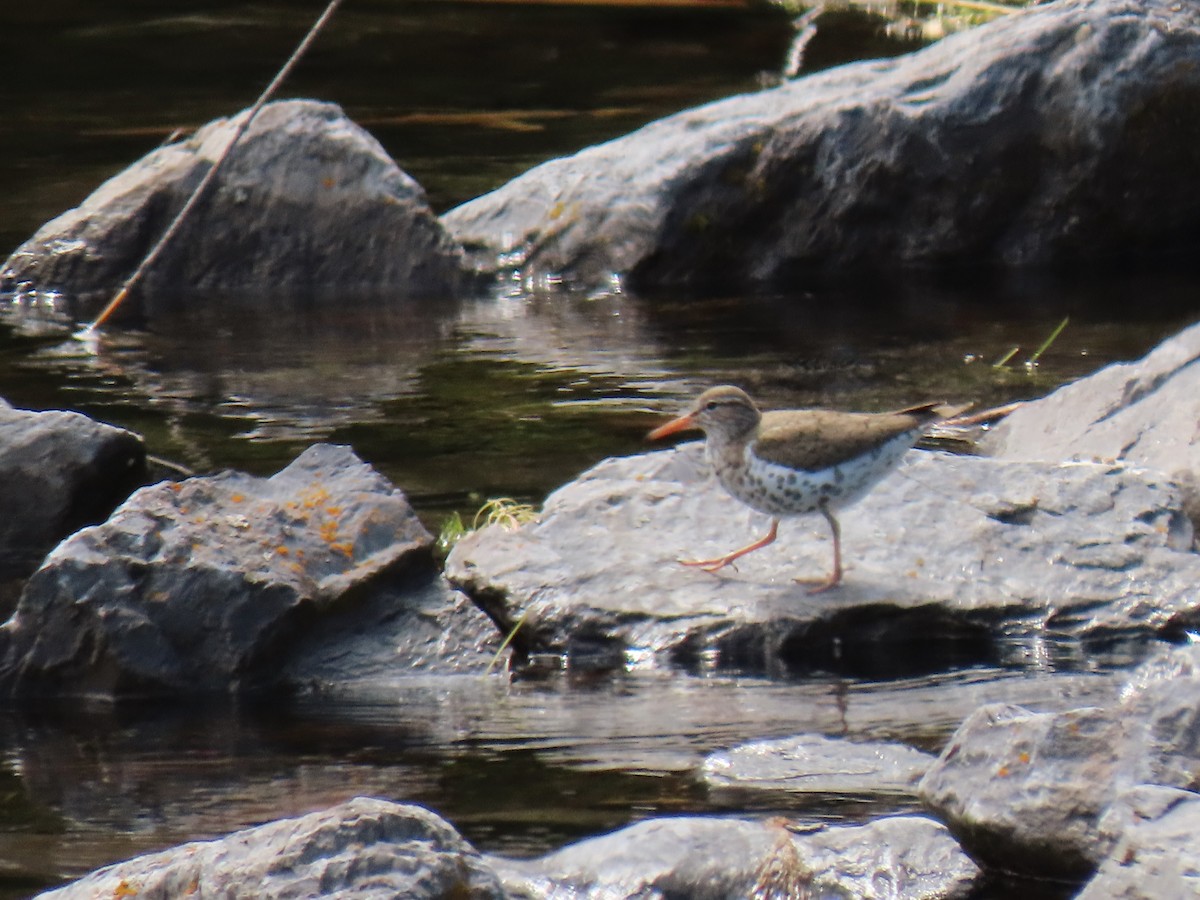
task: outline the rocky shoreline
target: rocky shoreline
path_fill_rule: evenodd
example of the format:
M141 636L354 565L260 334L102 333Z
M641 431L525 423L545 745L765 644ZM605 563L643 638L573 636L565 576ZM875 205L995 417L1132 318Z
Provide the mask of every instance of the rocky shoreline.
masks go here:
M1191 247L1200 228L1200 194L1192 176L1200 14L1193 6L1161 0L1058 0L946 38L919 52L888 60L853 63L669 116L618 139L545 163L493 191L437 216L419 184L335 104L296 99L268 104L233 151L215 189L153 269L123 316L151 318L177 311L188 297L237 290L268 298L290 291L310 292L317 304L336 304L347 290L385 288L398 298L450 298L502 279L531 288L566 285L586 292L679 290L711 292L806 289L827 279L927 272L1103 269L1137 264L1191 268ZM37 231L0 267L0 290L29 298L49 291L67 295L91 316L140 261L237 128L238 116L209 123L189 138L158 148Z
M17 504L0 529L0 697L14 706L55 698L121 699L306 691L318 696L395 680L398 673L482 677L507 634L511 671L869 672L880 659L905 658L929 672L1012 659L1042 640L1072 640L1086 653L1119 643L1145 656L1113 703L1045 713L994 703L972 711L936 757L909 746L806 734L718 750L691 773L714 792L891 791L925 810L852 825L807 826L755 815L655 817L528 861L481 854L433 811L372 797L111 865L45 896L771 897L977 897L997 871L1082 884L1082 898L1193 896L1200 888L1194 836L1200 817L1200 689L1195 423L1200 420L1200 324L1132 363L1112 366L1019 409L982 438L978 457L919 450L842 519L850 569L839 589L811 598L793 579L824 564L827 539L794 525L776 544L721 575L678 569L676 556L739 545L760 525L719 490L695 444L601 463L553 493L530 524L486 527L460 540L443 567L403 493L346 447L316 444L267 479L234 472L162 480L138 435L73 414L0 408L0 489ZM194 240L149 283L138 314L152 318L187 291L388 284L408 295L453 295L496 275L605 290L683 285L782 287L874 259L885 268L928 265L1055 266L1189 248L1200 225L1193 166L1176 148L1194 146L1192 100L1200 86L1200 17L1183 3L1061 0L887 63L862 63L676 115L621 139L545 165L439 218L376 142L328 103L274 103L249 133L206 214L222 240ZM80 298L112 290L214 154L231 122L221 121L148 157L38 232L5 263L2 286L19 301L60 289ZM246 234L273 235L255 255Z
M135 490L102 521L67 535L25 579L13 616L0 629L0 692L17 704L48 697L154 697L203 692L336 691L405 673L480 675L514 622L513 667L553 662L570 670L665 666L794 671L942 645L979 662L1026 638L1069 637L1085 647L1139 641L1150 655L1112 705L1041 714L1007 704L985 706L968 716L937 758L905 746L804 735L713 752L694 774L712 790L828 794L892 791L923 805L928 814L890 816L862 825L791 829L785 820L702 816L651 819L529 861L479 855L448 824L420 807L364 798L318 813L119 863L50 895L90 897L127 883L143 896L177 896L180 884L215 893L262 881L269 870L289 873L263 896L367 896L381 884L408 896L714 896L838 896L969 897L995 871L1088 882L1083 897L1183 897L1196 889L1190 827L1198 811L1200 659L1187 637L1200 621L1194 531L1183 489L1162 470L1189 471L1190 442L1178 439L1177 419L1198 420L1199 324L1168 340L1139 362L1115 365L1025 407L987 435L995 456L965 457L919 449L844 518L854 564L840 588L815 599L792 580L797 566L820 559L824 536L799 528L728 576L689 572L671 564L678 552L700 542L733 543L749 523L706 475L696 444L602 463L550 497L536 521L514 528L488 526L458 542L442 572L432 561L432 541L399 491L343 447L316 444L274 477L256 478L233 472L158 482ZM40 429L74 428L73 457L58 456L56 491L138 469L137 438L77 416L9 410L0 441L0 477L13 477ZM1026 436L1048 423L1076 458L1038 463ZM1112 421L1125 424L1125 459L1085 458L1089 432L1113 441ZM115 438L126 452L78 456ZM72 509L49 494L39 509ZM71 530L66 514L42 533Z

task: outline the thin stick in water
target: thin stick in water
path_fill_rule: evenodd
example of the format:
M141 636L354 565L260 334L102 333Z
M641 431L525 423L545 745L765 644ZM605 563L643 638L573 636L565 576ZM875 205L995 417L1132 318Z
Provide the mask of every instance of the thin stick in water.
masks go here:
M281 69L260 95L248 114L238 126L231 138L167 229L99 315L78 337L85 339L106 322L125 300L130 292L160 255L179 230L183 222L199 202L233 149L265 104L288 76L341 4L342 0L330 0L329 4Z

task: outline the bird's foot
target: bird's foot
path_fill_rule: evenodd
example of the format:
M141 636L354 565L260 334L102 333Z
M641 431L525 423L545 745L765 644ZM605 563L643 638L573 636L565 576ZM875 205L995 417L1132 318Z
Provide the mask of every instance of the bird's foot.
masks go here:
M808 579L798 578L794 580L799 584L809 586L807 593L809 596L820 594L835 588L841 584L841 573L838 572L825 579Z
M676 561L681 565L698 568L707 572L715 572L727 566L732 568L737 572L737 567L733 563L737 556L728 555L720 558L702 560L680 559Z

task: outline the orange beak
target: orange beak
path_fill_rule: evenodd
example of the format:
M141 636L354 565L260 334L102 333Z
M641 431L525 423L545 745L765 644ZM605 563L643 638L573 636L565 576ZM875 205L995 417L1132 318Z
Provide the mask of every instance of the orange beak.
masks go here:
M646 436L650 440L657 440L677 433L683 431L697 428L693 415L689 413L676 418L653 430Z

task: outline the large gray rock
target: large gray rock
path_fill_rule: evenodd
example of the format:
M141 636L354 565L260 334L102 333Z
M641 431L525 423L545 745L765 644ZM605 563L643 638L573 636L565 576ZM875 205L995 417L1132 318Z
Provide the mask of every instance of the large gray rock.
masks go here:
M801 897L867 900L966 897L981 873L940 824L921 816L889 817L863 826L830 828L802 834L792 833L781 819L764 822L696 817L661 818L640 822L605 836L588 839L534 861L489 858L512 898L570 897L585 900L658 900L682 897L704 900L753 897L771 900Z
M848 65L754 94L735 97L662 119L617 140L541 165L501 188L444 214L442 221L484 264L513 266L533 282L554 275L588 286L609 286L614 275L625 277L634 288L681 283L713 290L725 285L798 283L819 273L901 266L1093 264L1180 249L1192 252L1200 229L1200 197L1191 149L1200 139L1194 108L1200 88L1200 8L1170 0L1061 0L958 34L907 57Z
M365 287L385 287L399 295L447 295L463 284L462 251L443 231L418 184L398 168L379 143L332 104L295 99L266 104L232 152L213 185L143 281L143 312L152 313L182 292L235 290L272 293L337 289L339 295ZM141 261L219 155L248 111L232 118L215 120L184 141L159 148L102 185L80 205L49 222L12 254L0 275L14 288L56 289L73 294L114 290Z
M1200 794L1156 785L1143 785L1121 795L1098 824L1101 840L1111 845L1108 855L1076 900L1157 900L1200 896L1200 849L1195 838L1200 832Z
M866 741L841 740L818 735L801 735L782 739L755 742L710 754L702 767L701 776L711 790L744 792L823 793L845 795L916 794L916 785L934 760L933 756L902 744Z
M69 885L39 896L56 900L94 900L98 897L136 897L140 900L176 900L183 897L262 898L346 898L361 900L403 897L413 900L501 900L505 895L497 879L478 854L448 823L429 811L416 806L360 797L323 811L247 829L214 841L190 843L103 868Z
M820 518L784 523L776 543L738 561L738 568L712 574L676 565L676 558L709 556L743 545L766 529L765 517L751 513L727 495L710 475L697 443L673 450L605 461L549 497L538 520L515 530L486 528L460 541L447 562L447 577L489 611L503 631L524 618L516 637L518 649L584 656L597 652L614 665L671 660L694 664L715 658L718 665L769 668L775 664L871 672L882 661L932 670L947 661L974 662L996 658L998 640L1021 636L1143 636L1196 621L1200 605L1193 586L1200 580L1200 558L1188 551L1193 533L1173 484L1152 472L1110 465L1013 462L913 451L903 467L840 516L848 573L838 589L812 597L794 578L821 576L831 563L828 532Z
M329 668L369 623L388 623L380 635L367 633L367 644L394 666L406 663L405 645L378 645L415 621L413 654L428 661L431 645L449 654L462 651L478 636L484 618L443 587L432 586L431 540L402 493L343 446L315 445L270 479L233 472L154 485L137 491L104 524L84 529L59 545L29 580L13 617L0 628L0 693L26 695L85 693L107 695L247 690L280 684L290 663L293 678L321 680L323 673L354 671L353 659ZM294 657L296 644L304 638L312 652L298 663ZM432 619L440 605L447 614Z
M139 436L120 428L100 423L78 413L61 411L39 412L15 409L0 399L0 495L3 499L3 513L0 517L0 581L29 575L58 542L83 526L103 521L113 509L147 478L145 448Z
M1033 713L1015 706L984 706L963 723L919 785L922 799L976 858L1013 871L1036 871L1065 876L1085 876L1110 852L1115 839L1102 833L1099 822L1120 794L1145 783L1190 790L1200 787L1200 677L1172 676L1161 666L1148 678L1138 677L1136 685L1121 703L1105 708L1084 708L1056 713Z

